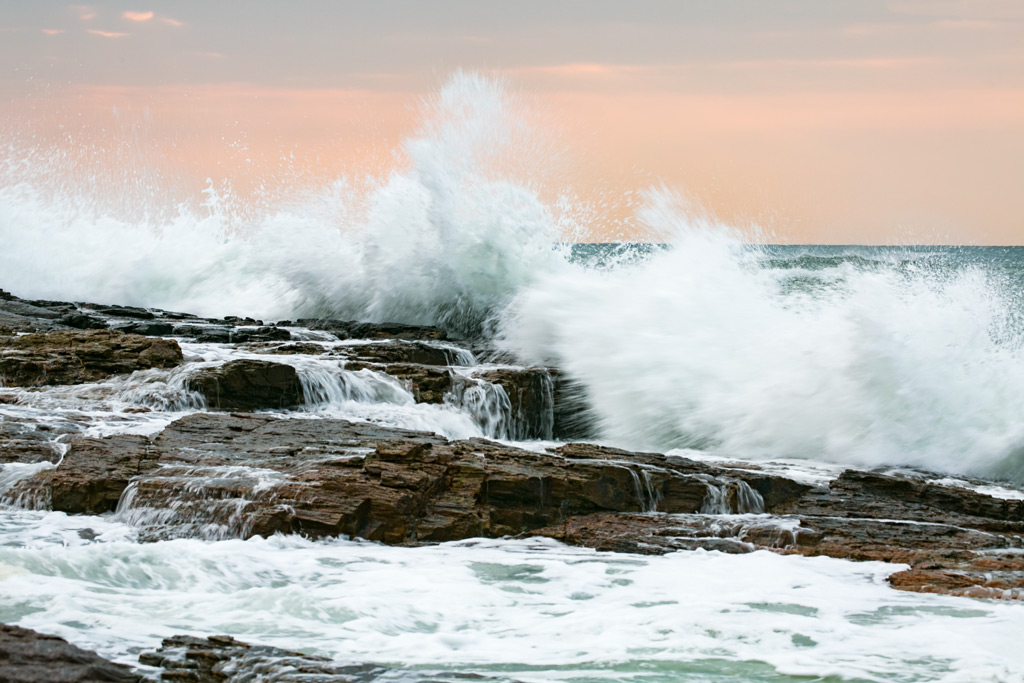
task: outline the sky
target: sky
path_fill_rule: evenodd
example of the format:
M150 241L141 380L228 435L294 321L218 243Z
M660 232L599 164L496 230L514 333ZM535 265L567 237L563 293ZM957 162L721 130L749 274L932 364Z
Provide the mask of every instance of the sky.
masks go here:
M798 243L1024 243L1024 3L1019 0L555 0L502 3L464 0L345 2L198 1L65 3L0 0L0 133L18 143L78 148L85 169L114 166L157 175L186 195L198 192L207 177L229 182L241 194L269 185L321 182L339 174L382 173L398 162L394 151L418 125L419 104L459 68L505 80L554 153L536 162L545 199L568 193L595 207L586 240L628 238L636 228L629 218L637 191L662 184L685 195L712 217L743 228L758 225L763 240Z

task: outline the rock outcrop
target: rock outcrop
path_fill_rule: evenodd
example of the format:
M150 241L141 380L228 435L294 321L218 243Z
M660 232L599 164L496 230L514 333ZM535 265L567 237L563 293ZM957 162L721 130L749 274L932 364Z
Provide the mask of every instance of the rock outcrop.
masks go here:
M768 549L776 552L905 563L911 568L892 577L892 585L903 589L1000 598L1024 597L1024 501L999 499L967 489L931 483L923 476L847 471L827 486L813 486L751 468L718 467L676 457L630 452L587 444L569 444L549 453L531 452L480 439L450 442L439 436L330 419L298 420L262 415L195 414L178 420L153 439L130 435L73 439L61 465L18 485L33 488L36 497L67 513L117 511L150 538L189 536L224 537L298 533L311 537L345 535L401 545L484 537L543 534L567 543L607 550L652 553L698 548L737 552Z
M404 683L452 683L465 680L486 682L493 680L509 681L506 676L496 680L480 674L439 669L434 671L420 665L413 670L403 668L399 670L376 664L342 663L322 657L266 646L248 644L225 635L202 638L179 635L164 640L158 651L144 653L139 657L140 663L161 670L161 680L187 681L194 683L213 683L255 681L272 681L276 683L372 683L400 680Z
M128 667L110 662L89 651L81 649L56 636L41 634L31 630L11 625L0 624L0 680L21 683L73 683L132 682L143 680Z
M248 411L266 409L284 409L296 407L304 403L303 387L294 367L283 364L260 360L240 359L198 372L189 378L187 384L189 389L203 396L208 408L215 410L234 411Z
M112 375L129 373L142 369L175 367L183 361L181 350L176 341L105 330L77 330L27 334L20 336L0 337L0 384L11 386L36 386L79 383L96 381Z

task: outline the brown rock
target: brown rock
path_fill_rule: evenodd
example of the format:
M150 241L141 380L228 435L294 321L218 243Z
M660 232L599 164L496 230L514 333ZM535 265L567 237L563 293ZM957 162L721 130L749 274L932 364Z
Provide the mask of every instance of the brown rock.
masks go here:
M228 362L223 365L201 371L188 379L187 385L189 389L202 395L210 409L230 411L247 411L265 409L282 409L295 407L304 403L303 389L296 371L292 366L267 361L242 359Z
M57 331L0 338L0 383L15 386L33 386L82 383L101 380L109 376L157 367L162 368L174 367L182 362L182 353L177 343L171 340L145 337L107 330L90 330L86 331Z
M447 339L447 334L438 327L410 325L399 323L371 323L330 319L299 319L297 323L310 329L329 332L341 340L354 339L385 339L389 338L398 339L443 340Z
M396 363L387 365L357 361L347 361L344 369L356 371L363 369L369 369L384 373L398 380L410 391L417 402L422 403L440 404L444 402L446 396L452 389L453 376L450 370L436 366Z
M434 346L422 341L408 341L397 339L389 341L340 347L337 351L355 360L379 363L417 364L422 365L443 366L458 365L458 351L452 347Z

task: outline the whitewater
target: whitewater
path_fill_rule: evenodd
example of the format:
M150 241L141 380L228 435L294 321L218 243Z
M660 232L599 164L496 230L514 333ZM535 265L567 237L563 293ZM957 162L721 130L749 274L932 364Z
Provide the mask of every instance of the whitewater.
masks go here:
M277 321L322 318L432 325L491 350L489 358L463 358L467 366L508 363L554 367L571 382L598 443L720 462L751 462L811 481L829 480L847 466L937 472L967 487L977 477L1008 500L1019 497L1024 478L1024 248L781 246L751 226L723 226L681 190L652 187L633 218L630 244L576 244L593 212L544 182L547 147L503 82L460 72L423 104L423 123L396 151L396 169L384 177L293 189L285 199L242 206L216 182L192 201L161 204L159 187L99 190L75 180L74 157L12 141L0 161L0 287L24 298L99 302ZM901 565L756 553L680 552L658 557L595 552L543 540L472 540L419 548L396 548L355 540L312 541L295 537L140 541L137 525L123 516L65 516L6 498L0 514L0 621L52 633L126 664L170 635L228 633L241 639L357 662L387 663L436 677L471 671L505 681L834 680L919 681L1024 680L1018 652L1024 617L1019 605L893 591L884 580ZM178 417L200 410L174 372L17 394L17 402L0 405L0 420L33 420L58 434L155 433ZM519 442L470 404L418 405L405 388L365 372L316 384L317 364L295 356L309 391L320 386L317 408L294 418L341 417L458 438L488 437L539 450L551 442ZM245 354L216 344L181 344L196 366L221 364ZM0 497L31 470L0 464Z

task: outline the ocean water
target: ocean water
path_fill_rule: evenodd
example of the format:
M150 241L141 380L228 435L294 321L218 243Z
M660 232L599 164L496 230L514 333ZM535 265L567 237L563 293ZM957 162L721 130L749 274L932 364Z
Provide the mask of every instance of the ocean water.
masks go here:
M395 152L401 163L386 177L299 188L284 202L239 208L215 182L192 203L164 205L158 187L111 188L109 196L78 183L65 156L10 143L0 165L0 287L22 297L152 306L212 316L248 315L273 321L317 316L440 325L455 336L502 349L515 363L554 366L577 385L602 443L710 458L758 461L819 482L846 466L921 468L955 481L978 476L1003 497L1019 496L1024 479L1024 248L780 245L753 228L722 225L677 191L656 187L645 194L631 226L640 243L578 244L593 210L543 186L543 143L533 146L514 99L499 81L458 73L424 105L424 123ZM598 553L535 540L475 540L407 550L348 540L194 538L140 544L130 517L66 517L6 497L0 513L0 620L50 632L129 664L168 635L229 633L243 640L423 672L476 672L508 681L797 681L1024 681L1018 648L1024 613L1017 605L892 591L883 580L902 566L815 558L689 552L653 557ZM220 344L183 344L190 367L43 391L6 390L18 401L0 405L0 418L85 434L154 433L176 418L202 408L182 390L185 373L246 354ZM317 404L292 418L344 417L462 437L504 437L482 407L416 404L406 389L369 371L354 373L291 356ZM0 465L0 497L36 466ZM142 404L152 413L125 412Z

